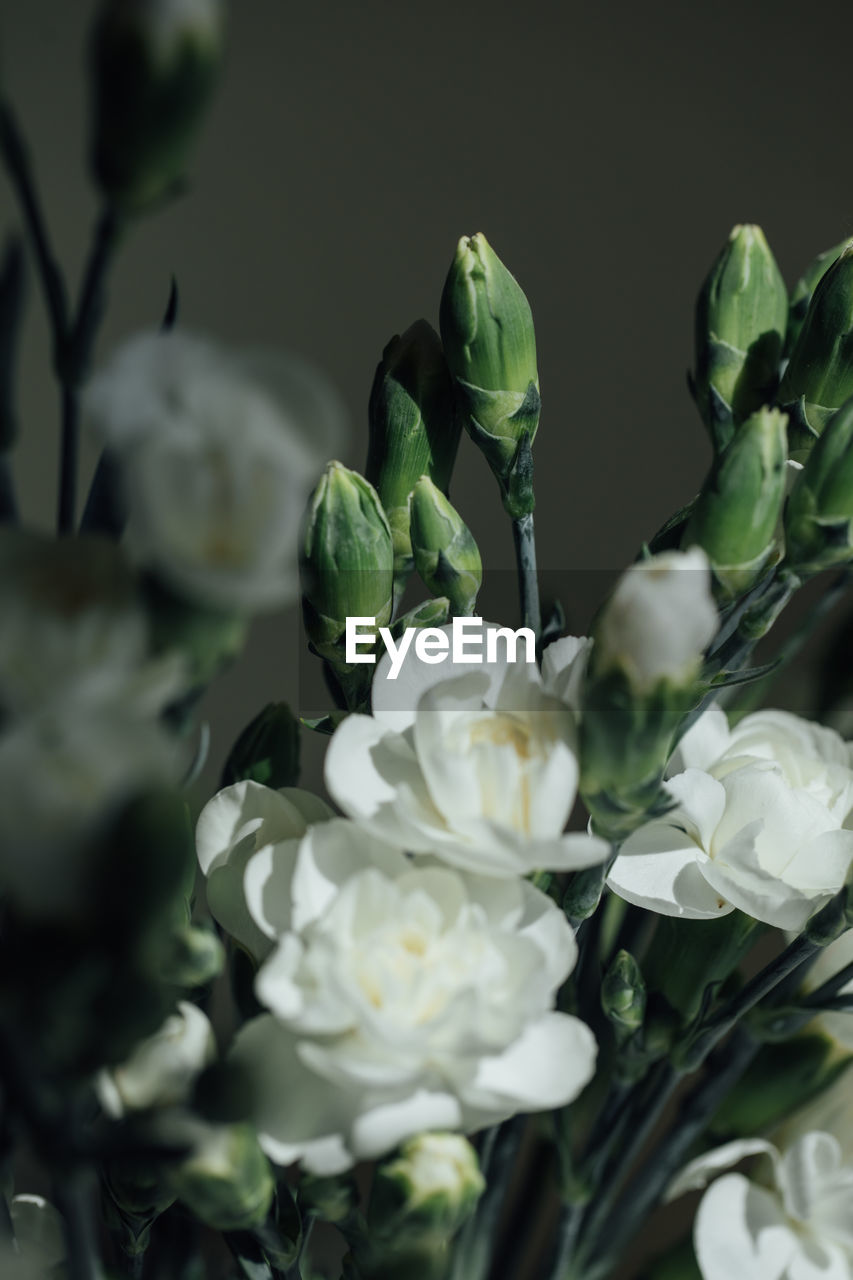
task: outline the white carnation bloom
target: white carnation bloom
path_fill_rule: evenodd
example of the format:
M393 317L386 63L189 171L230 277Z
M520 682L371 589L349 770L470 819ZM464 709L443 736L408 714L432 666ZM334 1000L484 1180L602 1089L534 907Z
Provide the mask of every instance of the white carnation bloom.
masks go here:
M583 833L563 833L577 796L578 764L575 749L575 715L568 705L546 689L534 664L505 662L465 668L469 674L445 676L459 668L418 663L410 653L397 680L389 679L390 663L387 654L378 666L373 688L373 716L351 715L336 729L327 752L325 774L328 792L348 816L381 839L414 853L430 853L463 869L488 875L513 876L544 868L564 871L603 862L610 850L606 842ZM556 656L547 675L558 684L572 661L583 657L580 646L573 646L560 662Z
M296 788L273 789L249 780L222 789L203 807L196 829L196 845L200 867L206 878L207 902L212 915L227 932L257 960L270 952L272 943L250 915L245 902L243 883L247 861L263 846L303 836L310 823L317 823L332 817L332 812L324 802L310 793Z
M211 607L243 612L276 607L298 594L296 551L298 532L307 497L331 443L339 437L342 414L337 399L318 374L293 360L234 355L201 338L175 332L139 335L125 343L89 386L86 409L102 441L119 460L128 509L127 542L136 560L157 572L174 590Z
M126 1062L114 1068L100 1072L96 1082L96 1091L105 1111L117 1119L129 1111L178 1105L187 1100L195 1079L216 1057L216 1042L211 1024L202 1010L192 1003L180 1001L177 1012L168 1017L158 1031L138 1044Z
M575 1018L552 1010L556 993L575 963L577 945L563 914L548 897L523 880L470 877L429 860L412 861L344 819L312 826L302 841L287 841L260 849L245 867L246 901L259 928L278 944L259 971L255 993L271 1012L244 1026L232 1055L250 1079L255 1121L265 1152L280 1165L300 1159L318 1174L340 1172L359 1160L377 1157L410 1135L429 1129L474 1130L514 1113L562 1106L578 1094L594 1072L595 1044L590 1030Z
M853 777L850 749L835 732L782 711L763 711L747 716L731 731L721 710L711 706L684 737L670 768L680 769L664 785L677 805L672 811L640 828L627 839L610 874L609 885L626 900L660 913L699 919L725 914L735 907L766 923L795 931L844 884L853 856L853 832L850 817L853 806Z
M680 1174L670 1190L670 1197L707 1184L708 1180L748 1156L764 1154L770 1159L764 1186L739 1173L726 1173L710 1185L698 1207L694 1228L694 1245L703 1280L832 1280L853 1280L853 1164L845 1162L835 1136L816 1130L803 1135L782 1153L772 1143L759 1139L738 1140L697 1158Z
M613 665L623 667L634 685L641 690L647 690L665 677L679 683L695 676L703 651L715 634L719 619L711 592L710 566L706 555L698 546L686 551L665 552L634 564L624 573L602 611L596 642L597 665L601 671Z

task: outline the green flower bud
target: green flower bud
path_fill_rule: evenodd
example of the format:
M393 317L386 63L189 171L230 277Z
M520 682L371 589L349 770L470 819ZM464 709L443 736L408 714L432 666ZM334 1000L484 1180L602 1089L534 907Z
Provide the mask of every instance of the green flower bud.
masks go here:
M329 464L311 499L307 516L300 567L303 591L303 608L306 632L316 651L334 663L343 664L345 619L355 616L376 618L376 627L386 625L392 612L393 558L391 528L375 490L364 478L335 461Z
M682 546L698 545L707 553L723 599L743 595L756 580L779 549L776 533L785 493L787 451L786 416L775 409L761 409L746 420L726 448L716 456L683 535Z
M695 323L696 366L694 389L696 403L717 450L723 449L735 433L735 427L762 405L771 401L777 384L788 312L787 292L784 281L761 228L754 225L736 225L706 279L697 300Z
M462 430L452 381L438 335L425 320L419 320L386 346L376 372L369 402L369 441L365 477L375 487L387 515L392 532L395 574L404 577L412 567L408 498L417 480L425 474L446 494Z
M790 297L788 323L785 346L787 355L791 351L799 334L813 294L819 282L845 249L853 245L853 240L846 239L815 257L806 269L795 285Z
M221 1231L248 1230L265 1222L273 1203L275 1183L270 1166L260 1147L254 1130L248 1125L205 1125L197 1138L191 1155L169 1170L169 1182L177 1197L204 1223Z
M412 544L416 569L427 588L438 596L449 598L451 614L455 616L469 616L474 613L477 595L482 583L482 563L478 547L470 531L446 497L427 476L423 476L414 487L410 498Z
M299 724L286 702L268 703L240 734L230 752L223 770L221 786L225 787L247 779L274 789L296 786L299 775L300 743Z
M92 163L96 180L107 198L129 212L138 212L167 197L183 182L189 154L218 74L223 48L224 6L221 0L119 0L103 0L93 28L92 55L93 124L92 131Z
M404 1242L410 1247L417 1242L434 1241L437 1246L444 1245L471 1214L485 1187L485 1181L480 1171L476 1153L466 1138L458 1133L426 1133L417 1134L403 1144L397 1157L384 1162L377 1168L369 1210L370 1235L377 1241Z
M604 888L607 874L607 864L595 866L574 872L570 877L562 901L562 909L569 920L575 925L592 916L598 908Z
M822 569L853 560L853 429L853 396L831 418L807 458L790 494L785 513L786 560L792 571L800 576L812 574Z
M853 246L845 249L820 280L815 289L779 390L779 400L788 410L797 429L791 440L791 456L802 461L832 415L853 393Z
M299 1202L303 1209L314 1214L325 1222L336 1223L343 1223L358 1211L359 1197L358 1187L350 1175L322 1176L303 1173L299 1182Z
M533 510L531 446L538 426L540 403L534 328L529 303L517 282L494 252L482 234L461 238L443 290L440 308L440 328L448 363L461 394L467 429L487 459L498 480L507 512L515 518Z
M615 956L603 978L601 989L601 1008L613 1026L617 1039L621 1041L639 1029L644 1020L646 1005L646 987L641 971L634 957L628 951L620 950Z

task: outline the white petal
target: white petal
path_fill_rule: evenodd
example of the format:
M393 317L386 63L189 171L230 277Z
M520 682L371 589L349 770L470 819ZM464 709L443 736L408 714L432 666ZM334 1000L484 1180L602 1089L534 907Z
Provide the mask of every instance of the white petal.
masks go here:
M825 1132L811 1132L804 1135L785 1151L777 1177L788 1213L793 1217L804 1220L810 1217L814 1205L821 1197L824 1191L831 1188L842 1167L842 1157L840 1145L833 1135Z
M392 877L403 875L411 866L407 858L396 849L383 843L350 820L334 819L309 830L301 842L292 882L292 927L300 932L313 921L320 918L335 898L343 884L352 876L364 868L373 867Z
M577 1018L557 1012L551 1012L528 1024L519 1038L500 1054L480 1059L470 1082L461 1086L460 1095L467 1105L488 1110L536 1111L564 1105L576 1097L594 1075L597 1050L595 1039L588 1027Z
M351 1148L358 1159L372 1160L390 1150L408 1137L429 1130L450 1130L459 1128L462 1121L462 1112L458 1100L451 1094L420 1089L410 1096L397 1101L382 1103L364 1110L354 1120L351 1132Z
M790 1262L799 1249L796 1237L786 1222L781 1205L773 1195L751 1183L740 1174L728 1174L712 1184L699 1205L694 1228L694 1242L698 1262L704 1280L782 1280Z
M579 711L583 681L593 641L587 637L566 636L555 641L544 650L542 658L542 677L544 686L549 693L558 698L575 713Z
M243 880L243 891L248 912L258 928L267 939L277 939L292 927L292 881L300 840L292 839L265 846L252 855L246 864Z
M286 1165L300 1158L310 1172L333 1176L351 1167L356 1160L346 1146L346 1137L358 1108L360 1098L336 1088L307 1070L296 1053L294 1037L267 1015L248 1022L237 1035L229 1059L246 1075L246 1096L250 1103L250 1117L257 1130L262 1148L274 1163Z
M708 770L724 753L730 742L730 733L725 713L718 704L712 703L701 715L681 739L671 759L668 771L670 776L690 768Z
M225 860L231 847L248 834L260 834L260 843L274 842L303 834L307 823L290 797L296 789L283 793L251 781L244 781L220 790L202 809L196 829L196 840L199 863L204 874L208 875L215 864Z
M722 783L708 774L696 768L689 768L664 783L665 788L679 806L679 816L667 815L671 824L680 824L682 819L697 843L708 853L711 849L714 836L726 807L726 791Z
M737 1139L706 1152L689 1162L671 1182L666 1193L666 1200L670 1201L688 1192L704 1189L715 1175L731 1168L745 1158L757 1154L768 1154L776 1164L779 1158L777 1149L765 1139L755 1138L753 1139Z
M707 860L701 849L684 833L664 820L650 822L629 837L616 859L608 877L608 886L628 902L663 914L691 919L709 919L728 914L732 906L708 885L704 873Z
M493 663L455 663L451 657L439 664L427 664L417 657L413 644L409 649L396 679L390 680L391 659L387 651L378 662L372 686L372 708L374 716L387 727L401 733L414 723L416 711L423 695L440 682L475 671L484 673L488 678L484 696L488 705L492 705L509 665L506 659L506 645L497 645L497 660ZM485 635L487 631L498 629L498 624L483 621L482 628L483 642L482 649L485 656ZM477 646L471 642L477 638L477 632L471 629L468 635L470 654L477 652ZM453 624L449 623L440 629L452 637Z

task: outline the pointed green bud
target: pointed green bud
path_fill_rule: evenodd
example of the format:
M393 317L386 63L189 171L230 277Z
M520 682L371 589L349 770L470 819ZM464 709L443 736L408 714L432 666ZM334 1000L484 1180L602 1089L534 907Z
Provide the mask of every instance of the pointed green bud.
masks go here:
M168 197L184 182L189 155L219 72L223 49L224 23L224 0L102 0L94 25L91 56L93 104L92 163L97 183L109 200L128 212L138 212Z
M374 617L377 627L387 625L392 612L393 556L391 529L375 490L363 477L335 462L330 463L316 488L307 513L300 568L303 593L303 608L306 632L316 651L337 665L344 661L344 636L347 617Z
M221 784L222 788L247 779L274 789L295 786L298 781L300 765L300 747L299 724L286 702L269 703L240 734L230 752L224 767Z
M396 575L405 576L412 568L408 497L419 477L427 474L443 492L447 492L462 429L453 384L438 335L425 320L420 320L386 346L375 376L369 402L369 441L365 477L375 487L388 517L393 536Z
M501 487L505 508L515 518L533 510L530 451L539 421L540 402L534 327L530 306L520 286L494 252L482 234L461 238L443 290L440 308L440 328L448 363L462 397L466 428L487 459Z
M791 456L802 462L834 411L853 394L853 246L844 250L819 281L812 297L779 390L779 400L789 411L796 434L792 431Z
M791 351L799 335L803 322L816 287L827 271L837 260L843 251L853 245L853 239L848 238L816 256L803 273L795 285L790 297L788 324L785 346L787 355Z
M269 1163L262 1151L253 1128L246 1124L202 1126L190 1157L169 1168L169 1185L181 1201L204 1223L223 1231L249 1230L265 1222L273 1202L275 1183Z
M477 595L482 584L482 563L477 545L470 531L446 497L427 476L422 476L414 488L410 498L412 544L416 569L427 588L438 596L447 596L452 616L471 616L474 612Z
M822 434L810 452L790 494L785 513L786 563L799 576L806 576L832 566L853 561L853 396L829 420Z
M771 402L777 384L788 312L787 289L761 227L754 225L736 225L703 285L696 303L695 330L696 364L694 391L697 405L717 450L723 449L735 433L736 426L765 403Z
M562 908L566 916L574 926L591 917L598 908L604 889L607 873L607 864L601 864L573 872L569 878L562 901Z
M786 416L777 410L764 408L750 416L721 454L717 454L686 527L682 542L684 548L698 544L708 555L721 599L743 595L778 553L777 529L785 494L787 454Z
M401 1146L399 1155L380 1164L376 1172L369 1209L369 1224L371 1235L376 1241L405 1242L406 1247L433 1242L437 1248L442 1248L473 1211L485 1187L476 1152L466 1137L456 1133L426 1132L412 1137Z
M601 1006L604 1013L613 1026L617 1041L621 1041L638 1030L644 1021L646 1006L646 989L642 974L634 957L628 951L620 950L615 956L603 978L601 989Z

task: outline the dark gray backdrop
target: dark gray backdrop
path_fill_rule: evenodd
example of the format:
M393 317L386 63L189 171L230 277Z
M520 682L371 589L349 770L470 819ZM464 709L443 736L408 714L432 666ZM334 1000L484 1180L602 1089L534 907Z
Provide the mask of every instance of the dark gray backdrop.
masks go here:
M637 543L695 491L710 450L684 388L696 288L734 222L762 222L790 282L812 254L853 230L849 145L850 21L845 7L815 3L797 10L770 3L579 3L340 0L298 6L276 0L233 3L227 70L198 154L189 197L138 226L119 262L100 350L161 314L171 271L180 277L184 323L238 343L273 342L293 347L329 371L350 409L354 431L343 461L360 466L366 438L365 407L374 367L386 339L422 314L435 322L443 278L459 234L483 230L524 286L536 318L544 410L536 448L539 541L545 574L575 572L567 606L574 626L583 627L594 593L588 570L617 569L633 556ZM76 279L94 205L83 167L85 120L82 44L91 6L79 0L7 0L3 17L3 75L28 127L61 255ZM208 699L217 761L240 724L270 697L300 698L301 644L292 612L257 624L247 655ZM21 496L31 517L46 524L53 511L56 400L46 369L45 325L35 297L27 321L23 374L26 432L20 451ZM465 441L453 494L481 543L495 585L511 568L511 542L491 477ZM1 221L16 220L4 186Z

